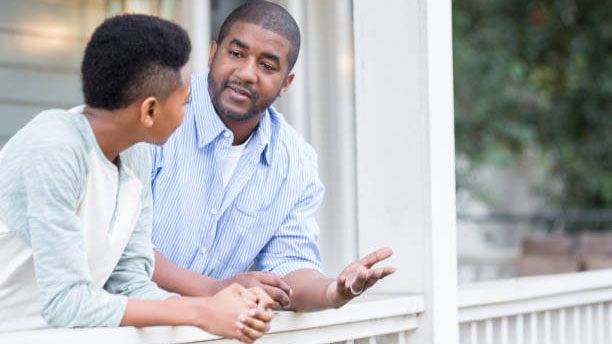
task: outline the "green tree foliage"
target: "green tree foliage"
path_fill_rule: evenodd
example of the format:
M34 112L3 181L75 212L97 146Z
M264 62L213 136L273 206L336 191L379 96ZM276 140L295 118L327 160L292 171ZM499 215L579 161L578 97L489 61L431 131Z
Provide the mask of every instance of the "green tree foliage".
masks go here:
M456 148L458 157L467 157L471 169L487 164L502 165L510 164L530 147L542 153L551 164L551 180L561 181L564 191L547 194L560 208L612 208L612 0L462 0L453 2ZM458 188L467 186L464 171L458 171Z

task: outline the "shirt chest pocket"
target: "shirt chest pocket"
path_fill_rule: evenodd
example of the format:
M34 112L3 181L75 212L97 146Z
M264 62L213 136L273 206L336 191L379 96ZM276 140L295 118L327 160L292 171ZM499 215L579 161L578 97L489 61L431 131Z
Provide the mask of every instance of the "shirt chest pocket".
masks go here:
M276 212L278 208L283 208L283 197L279 197L279 188L274 189L270 187L253 187L258 184L253 183L246 187L236 198L231 206L233 208L243 215L250 217L259 217L268 213L272 212L272 213Z
M247 192L239 195L224 213L220 226L224 234L220 234L227 238L231 237L235 245L251 245L263 247L271 238L282 223L284 216L280 210L272 197L264 191L259 190L253 191L251 187Z
M253 233L250 236L254 235L253 232L266 232L270 231L270 227L275 221L274 216L274 212L270 211L272 207L252 202L237 202L230 206L226 212L223 220L225 228L230 228L235 233L239 232L249 236L249 233Z

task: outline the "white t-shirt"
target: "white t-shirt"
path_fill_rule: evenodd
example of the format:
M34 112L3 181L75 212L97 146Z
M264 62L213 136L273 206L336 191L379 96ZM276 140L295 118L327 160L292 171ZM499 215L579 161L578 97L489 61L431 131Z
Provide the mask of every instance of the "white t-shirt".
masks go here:
M246 147L251 138L250 136L243 144L230 146L228 153L223 161L222 168L223 186L226 187L230 180L241 157L247 152Z

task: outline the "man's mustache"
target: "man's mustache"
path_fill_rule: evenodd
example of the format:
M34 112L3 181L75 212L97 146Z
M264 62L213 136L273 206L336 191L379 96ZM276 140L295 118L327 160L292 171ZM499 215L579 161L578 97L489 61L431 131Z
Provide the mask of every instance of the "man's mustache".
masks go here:
M249 93L251 99L255 102L257 101L259 97L259 93L253 90L248 84L244 83L239 80L235 79L227 79L223 84L223 88L226 88L231 85L234 85L245 90Z

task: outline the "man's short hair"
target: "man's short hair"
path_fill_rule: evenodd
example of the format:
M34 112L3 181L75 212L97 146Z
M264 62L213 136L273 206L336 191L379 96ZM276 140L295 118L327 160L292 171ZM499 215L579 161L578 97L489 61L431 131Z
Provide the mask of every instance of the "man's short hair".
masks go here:
M255 0L256 1L249 1L238 7L230 13L221 26L217 39L218 44L221 44L236 22L243 22L256 25L285 37L290 43L289 53L287 57L288 61L288 72L291 71L297 60L299 53L301 41L299 28L293 17L289 13L288 11L281 6L271 2Z
M186 31L176 24L154 16L135 14L127 14L106 19L94 32L87 45L81 67L82 86L85 103L90 106L110 110L125 108L138 100L150 96L154 96L162 100L179 87L182 81L180 70L187 63L191 49L190 39Z

